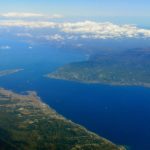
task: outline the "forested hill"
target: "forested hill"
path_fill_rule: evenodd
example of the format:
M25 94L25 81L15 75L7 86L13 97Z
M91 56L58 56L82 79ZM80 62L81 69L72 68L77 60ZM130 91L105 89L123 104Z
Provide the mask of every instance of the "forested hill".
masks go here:
M70 80L87 83L99 83L103 84L120 85L124 85L143 86L150 87L150 49L140 49L136 48L138 49L133 49L124 51L110 52L104 52L93 55L92 55L88 61L78 62L73 63L63 66L54 72L48 74L48 77L57 79Z

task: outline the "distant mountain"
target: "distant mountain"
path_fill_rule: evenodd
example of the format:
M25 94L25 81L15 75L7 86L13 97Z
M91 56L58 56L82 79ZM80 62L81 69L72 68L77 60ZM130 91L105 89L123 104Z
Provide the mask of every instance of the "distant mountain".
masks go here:
M0 149L3 150L125 150L125 147L118 146L105 139L100 137L94 133L90 132L83 127L72 122L66 119L62 116L58 114L52 109L42 102L35 92L28 92L28 95L21 95L5 90L1 88L0 91Z
M64 66L53 72L47 75L49 76L47 77L52 78L59 79L76 81L88 83L98 83L116 85L128 85L143 86L150 87L150 49L140 49L136 48L138 49L134 49L123 51L118 51L112 52L110 51L98 53L94 55L92 55L88 61L72 63Z

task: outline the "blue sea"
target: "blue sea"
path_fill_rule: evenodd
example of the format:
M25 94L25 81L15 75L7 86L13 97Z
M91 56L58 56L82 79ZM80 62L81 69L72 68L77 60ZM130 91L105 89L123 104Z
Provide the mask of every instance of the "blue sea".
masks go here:
M124 145L128 146L131 150L150 150L150 89L142 87L113 86L96 84L84 84L75 82L49 79L44 76L48 73L53 71L60 66L61 66L70 62L77 61L86 60L86 55L77 51L73 50L66 50L65 47L60 49L60 48L48 46L44 45L40 47L39 45L34 45L32 49L27 49L28 45L23 43L19 44L11 43L13 48L8 50L0 50L0 70L4 69L23 68L24 70L15 74L10 75L0 78L0 86L5 88L10 89L16 92L23 93L30 90L36 91L43 101L53 108L58 112L63 115L67 118L86 127L88 129L118 144Z

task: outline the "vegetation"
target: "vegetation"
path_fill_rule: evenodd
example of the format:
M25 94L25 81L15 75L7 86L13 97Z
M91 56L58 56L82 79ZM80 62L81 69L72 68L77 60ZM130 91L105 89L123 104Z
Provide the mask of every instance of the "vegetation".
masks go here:
M99 54L97 54L91 57L88 61L82 62L72 63L62 67L55 71L55 72L48 74L48 77L58 79L70 80L88 83L99 83L117 85L132 85L145 86L150 87L150 50L148 49L135 49L126 51L110 53L107 52Z
M28 92L28 95L20 95L0 88L0 149L3 150L124 150L124 147L118 146L103 138L102 138L95 134L86 130L85 128L74 123L66 119L62 116L58 114L52 109L42 102L35 92Z

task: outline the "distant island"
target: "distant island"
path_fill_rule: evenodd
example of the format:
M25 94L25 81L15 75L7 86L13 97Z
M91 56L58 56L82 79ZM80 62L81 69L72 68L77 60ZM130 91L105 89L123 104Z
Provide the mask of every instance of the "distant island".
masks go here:
M8 70L4 70L0 71L0 77L5 76L7 75L16 73L21 71L25 69L10 69Z
M28 94L24 95L17 94L7 90L0 88L0 146L2 150L42 150L125 150L124 146L118 146L107 140L89 131L80 125L76 124L60 115L48 106L42 102L35 92L28 92Z
M68 80L81 82L88 83L94 83L107 84L114 85L139 86L150 87L150 49L132 49L130 50L123 51L109 52L101 52L97 54L92 55L88 61L79 62L71 63L59 68L55 71L47 75L49 78L58 79Z

